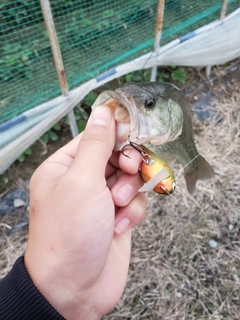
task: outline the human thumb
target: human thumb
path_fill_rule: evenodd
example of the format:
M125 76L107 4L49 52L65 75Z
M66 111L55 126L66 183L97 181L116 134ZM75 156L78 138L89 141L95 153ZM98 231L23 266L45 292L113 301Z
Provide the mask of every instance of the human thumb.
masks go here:
M76 170L76 173L81 171L79 178L87 183L89 182L92 184L99 181L105 179L105 172L107 163L112 153L114 147L115 141L115 123L114 119L113 114L110 108L106 106L99 106L94 108L90 117L83 135L78 147L78 150L71 169Z

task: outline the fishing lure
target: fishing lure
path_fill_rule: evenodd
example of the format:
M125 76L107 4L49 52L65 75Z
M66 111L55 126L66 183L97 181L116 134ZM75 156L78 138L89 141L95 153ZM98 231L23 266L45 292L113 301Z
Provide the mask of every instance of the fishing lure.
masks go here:
M136 143L129 141L129 144L125 145L122 149L122 154L125 156L130 157L124 153L124 149L128 146L130 146L137 150L141 154L143 161L140 169L142 178L143 178L144 182L147 182L155 177L158 173L164 169L167 174L165 174L163 179L158 182L152 190L159 194L168 195L174 192L176 186L175 181L174 174L170 166L159 157L144 146L141 146Z

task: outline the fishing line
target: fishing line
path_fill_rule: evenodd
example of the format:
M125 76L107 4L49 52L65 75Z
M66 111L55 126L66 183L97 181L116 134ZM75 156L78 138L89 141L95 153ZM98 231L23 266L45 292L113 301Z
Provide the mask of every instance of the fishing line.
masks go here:
M199 154L196 156L191 160L184 166L180 169L178 174L177 175L172 181L172 182L171 181L167 186L167 187L178 178L183 170L192 162L199 156Z
M191 160L184 166L183 166L182 170L181 168L178 174L175 179L178 177L179 177L180 173L192 162L198 157L199 157L199 154L196 155L198 156L196 156Z
M153 50L148 58L147 58L142 67L140 70L142 71L148 62L152 57L154 53L154 52ZM154 50L156 49L155 47ZM160 43L160 42L159 41L159 43Z
M181 169L180 170L176 177L174 178L172 182L168 183L167 186L168 187L171 183L176 181L176 180L184 169L199 156L199 154L196 156L191 160ZM185 203L182 202L173 196L173 194L168 193L168 191L164 189L165 192L169 195L174 198L174 200L178 202L180 204L186 206Z
M186 206L185 203L182 202L173 196L173 194L169 193L167 190L163 189L168 195L172 197L175 201L181 205ZM173 182L175 180L174 178Z
M185 165L181 170L183 170L193 161L200 155L198 153L197 156L196 156Z
M160 41L158 41L156 45L153 49L153 50L150 55L145 61L141 69L139 70L143 70L146 65L148 62L152 57L155 52L156 48L160 45ZM157 52L156 55L157 56L158 56Z

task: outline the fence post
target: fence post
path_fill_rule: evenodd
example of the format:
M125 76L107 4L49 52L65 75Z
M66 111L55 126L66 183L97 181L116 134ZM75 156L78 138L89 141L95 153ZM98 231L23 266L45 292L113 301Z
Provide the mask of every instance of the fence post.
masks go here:
M156 21L155 38L154 42L154 46L153 50L156 56L158 53L160 48L160 44L162 29L163 22L164 8L165 0L158 0L158 4ZM157 66L156 66L152 68L151 72L151 76L150 80L152 81L156 81L157 77Z
M63 96L68 94L68 86L65 72L62 59L61 53L57 36L53 18L51 8L49 1L50 0L40 0L42 11L44 18L51 46L53 56L56 70L57 72L60 85ZM73 110L71 110L68 114L69 121L72 135L74 137L78 135L78 131L76 121L75 119Z

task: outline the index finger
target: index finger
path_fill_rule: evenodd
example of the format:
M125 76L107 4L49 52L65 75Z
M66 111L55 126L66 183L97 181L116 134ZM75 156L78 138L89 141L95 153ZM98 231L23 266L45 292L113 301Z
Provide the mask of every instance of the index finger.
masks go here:
M107 178L119 169L119 168L124 172L128 174L135 174L138 172L142 162L142 158L140 154L135 150L133 148L129 148L124 150L124 154L120 151L113 151L106 168L106 176ZM124 155L125 153L127 156Z
M124 156L124 154L120 153L119 158L119 167L125 172L129 174L135 174L138 172L142 162L142 158L139 152L132 148L128 148L130 149L125 149L124 152L129 157Z
M124 151L124 153L128 155L130 158L127 157L122 154L121 151L113 151L106 168L106 178L107 178L119 169L128 174L135 174L138 172L140 165L141 167L142 158L139 153L135 150L130 148Z

